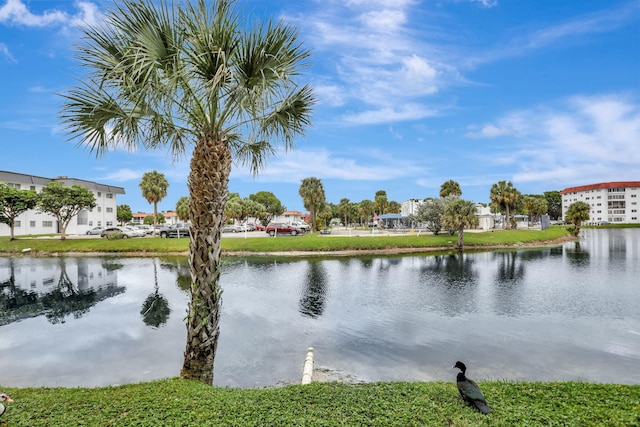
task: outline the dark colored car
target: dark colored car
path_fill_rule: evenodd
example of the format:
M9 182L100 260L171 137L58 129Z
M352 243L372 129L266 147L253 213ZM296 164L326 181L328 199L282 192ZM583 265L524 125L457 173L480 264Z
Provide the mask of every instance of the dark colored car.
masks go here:
M293 236L304 233L300 228L285 223L281 223L269 223L265 230L267 234L271 236L275 236L277 234L289 234Z
M163 228L155 233L162 238L173 238L186 237L190 237L190 224L174 224L167 227Z

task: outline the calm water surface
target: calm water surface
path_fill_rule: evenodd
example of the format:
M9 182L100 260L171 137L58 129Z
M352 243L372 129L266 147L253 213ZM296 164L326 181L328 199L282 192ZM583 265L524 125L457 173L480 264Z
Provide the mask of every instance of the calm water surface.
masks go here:
M230 258L222 276L223 310L214 381L218 386L259 387L300 381L306 348L315 347L316 367L338 371L363 381L390 380L452 380L456 373L450 368L456 360L465 360L474 379L590 381L640 384L640 229L584 231L581 242L545 249L454 255L320 259ZM0 258L0 386L96 386L144 381L179 375L186 336L184 320L188 298L188 267L185 259L92 257L26 258Z

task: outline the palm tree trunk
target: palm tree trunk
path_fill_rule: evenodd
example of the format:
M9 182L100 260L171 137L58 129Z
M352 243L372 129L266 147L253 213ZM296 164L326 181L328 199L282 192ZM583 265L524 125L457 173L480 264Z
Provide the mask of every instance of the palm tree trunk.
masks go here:
M220 272L220 243L224 214L224 209L228 194L228 182L231 169L231 153L222 138L209 137L197 142L193 152L188 183L190 197L191 225L191 236L189 250L191 280L191 300L188 310L188 332L183 367L180 374L182 378L195 379L209 385L213 385L213 367L219 332L219 323L222 291L219 284Z
M153 220L154 221L153 223L154 229L153 227L153 232L152 236L154 237L156 236L157 224L157 201L154 201Z
M510 205L506 204L506 216L504 226L503 224L503 229L511 228L510 227L510 213L509 206Z
M463 250L464 238L464 227L460 227L458 230L457 248L460 252L461 251Z

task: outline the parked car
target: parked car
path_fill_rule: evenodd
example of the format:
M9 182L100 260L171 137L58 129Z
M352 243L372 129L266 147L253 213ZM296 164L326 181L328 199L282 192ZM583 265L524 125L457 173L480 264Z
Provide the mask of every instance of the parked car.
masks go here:
M255 224L255 230L262 231L264 231L265 230L265 226L261 224Z
M186 237L190 237L190 224L180 223L182 224L173 224L167 227L163 228L155 233L162 238L173 238Z
M102 232L104 228L100 226L99 226L91 229L86 232L87 235L101 235Z
M129 231L135 234L135 237L146 237L146 231L130 226L122 226L121 228L125 230Z
M222 231L223 233L228 232L242 232L247 231L247 226L243 224L227 224L223 226Z
M291 225L300 229L305 233L310 231L310 227L307 223L303 222L292 222Z
M331 229L327 228L324 228L324 229L320 231L320 234L326 235L331 234Z
M146 235L150 235L153 234L153 227L150 225L139 225L132 227L144 231Z
M114 226L110 226L112 227L107 227L103 229L100 235L102 238L106 238L111 233L119 232L123 234L123 238L130 238L137 237L140 235L133 230L126 227Z
M271 236L275 236L277 234L289 234L293 236L303 233L302 229L289 224L283 223L275 223L273 222L267 225L265 232Z

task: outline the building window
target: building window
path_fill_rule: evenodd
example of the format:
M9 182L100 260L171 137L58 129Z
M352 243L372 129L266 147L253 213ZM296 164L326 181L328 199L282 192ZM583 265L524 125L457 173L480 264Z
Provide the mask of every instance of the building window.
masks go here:
M20 184L8 183L7 182L7 186L10 188L18 189L18 191L21 187L21 185Z
M14 227L16 228L20 228L21 226L21 221L17 220L15 221L14 222Z
M113 226L113 222L111 221L107 221L106 224L107 227Z
M99 205L97 208L97 212L101 212L101 208Z
M36 226L36 221L30 221L29 225L31 228L35 228Z
M85 218L78 217L77 220L77 224L80 225L86 225L88 224L88 220L89 219Z
M36 190L36 186L30 186L30 190L35 191Z
M636 197L636 194L630 194L632 195L629 197L634 198Z
M106 196L106 198L111 199L113 198L113 194L111 193L107 193Z
M107 207L106 210L107 213L111 213L113 212L113 208L111 207Z
M53 227L53 221L42 221L42 227L45 228L49 228Z
M97 221L97 226L101 226L101 221Z

